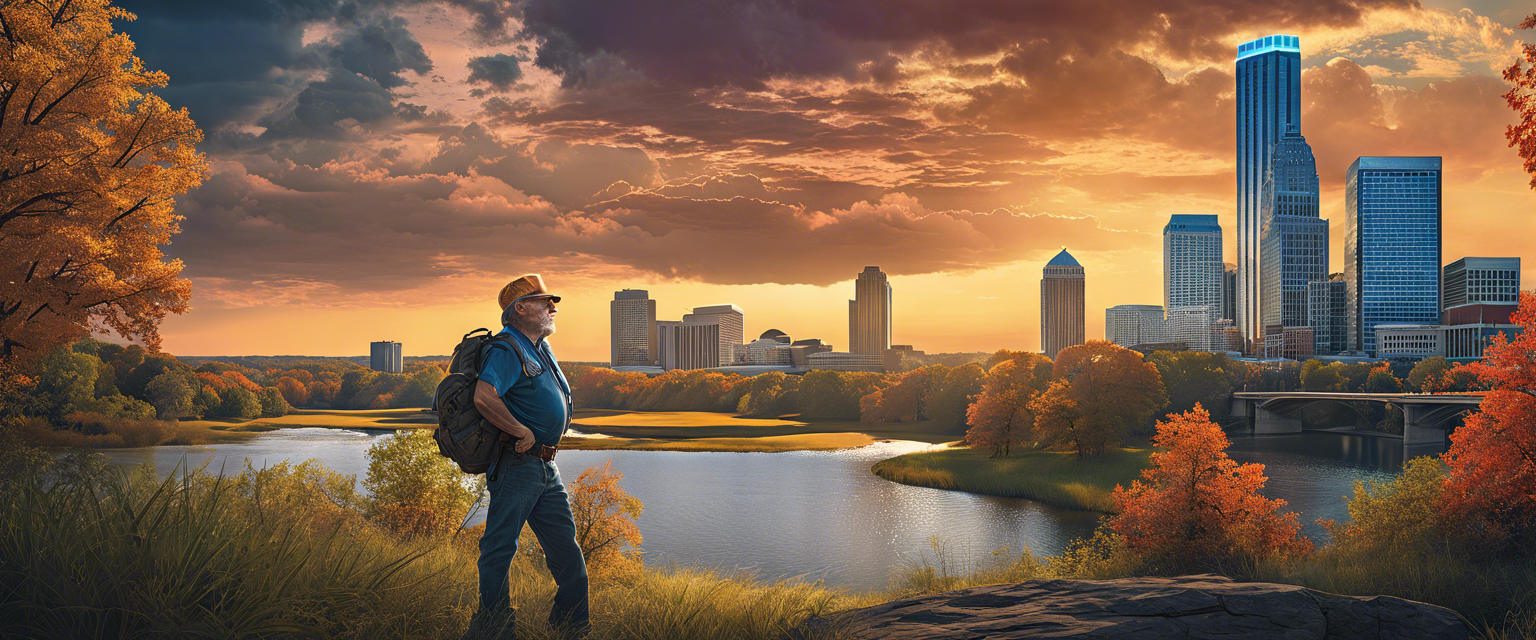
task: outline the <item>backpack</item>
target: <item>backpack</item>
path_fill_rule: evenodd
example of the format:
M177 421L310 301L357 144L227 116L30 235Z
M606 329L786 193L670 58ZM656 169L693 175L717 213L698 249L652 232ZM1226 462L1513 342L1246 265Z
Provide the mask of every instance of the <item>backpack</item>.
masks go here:
M482 369L485 350L498 342L515 353L526 371L529 362L510 334L494 334L482 327L467 334L453 351L448 374L439 384L434 394L433 407L438 416L438 425L433 434L441 455L454 461L464 473L475 474L485 473L502 453L507 443L502 440L504 432L483 417L474 403L475 392Z

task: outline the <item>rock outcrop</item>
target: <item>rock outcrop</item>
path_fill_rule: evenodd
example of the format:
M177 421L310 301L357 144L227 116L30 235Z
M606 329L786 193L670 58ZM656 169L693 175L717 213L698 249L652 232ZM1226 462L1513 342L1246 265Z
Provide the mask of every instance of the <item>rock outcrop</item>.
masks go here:
M1170 578L1137 578L1101 581L1041 580L976 588L899 600L810 622L812 626L828 625L858 639L973 639L1056 638L1161 640L1192 638L1320 640L1324 639L1461 640L1471 638L1471 628L1461 616L1449 609L1388 596L1364 597L1334 595L1291 585L1264 583L1237 583L1215 574Z

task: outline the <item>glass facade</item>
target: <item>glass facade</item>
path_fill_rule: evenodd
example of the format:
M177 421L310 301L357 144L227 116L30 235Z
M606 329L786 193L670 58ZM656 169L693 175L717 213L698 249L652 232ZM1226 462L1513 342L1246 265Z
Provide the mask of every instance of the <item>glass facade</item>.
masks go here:
M1165 303L1171 340L1185 343L1189 349L1209 351L1211 326L1221 313L1224 264L1222 260L1222 230L1215 215L1178 215L1171 216L1164 229L1164 251Z
M1261 189L1275 143L1289 130L1301 131L1300 79L1301 75L1299 37L1286 35L1271 35L1245 43L1238 48L1236 62L1236 216L1237 250L1236 325L1250 347L1263 344L1261 295L1260 204Z
M1346 177L1345 277L1347 301L1347 327L1351 349L1376 355L1376 326L1384 324L1433 325L1439 323L1441 296L1441 234L1442 174L1440 157L1360 157L1349 168Z
M1520 285L1520 257L1465 257L1446 265L1443 271L1444 282L1443 307L1449 308L1467 304L1517 304Z
M1319 217L1319 184L1314 157L1310 147L1298 132L1291 130L1274 145L1271 160L1261 191L1260 211L1261 289L1261 321L1265 327L1307 327L1307 287L1310 282L1328 280L1328 224Z
M1314 331L1314 353L1321 355L1333 355L1348 350L1346 319L1346 310L1347 300L1345 283L1340 275L1340 279L1321 282L1312 282L1308 284L1308 324Z

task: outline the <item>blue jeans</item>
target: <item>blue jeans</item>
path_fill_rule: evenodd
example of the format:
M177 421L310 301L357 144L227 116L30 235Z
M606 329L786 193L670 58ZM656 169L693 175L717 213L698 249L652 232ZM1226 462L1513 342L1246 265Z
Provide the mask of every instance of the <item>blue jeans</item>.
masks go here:
M490 500L485 529L480 540L478 566L481 615L494 615L510 607L508 574L522 528L527 522L544 551L547 565L558 587L549 619L553 626L570 625L572 629L585 630L589 624L588 575L582 552L576 539L576 530L568 495L555 464L530 455L518 457L508 445L506 452L491 471L488 481Z

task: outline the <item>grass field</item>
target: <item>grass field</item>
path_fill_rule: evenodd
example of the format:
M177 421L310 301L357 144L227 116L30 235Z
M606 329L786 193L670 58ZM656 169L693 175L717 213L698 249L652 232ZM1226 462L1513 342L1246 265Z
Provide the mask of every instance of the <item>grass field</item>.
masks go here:
M1150 463L1151 448L1128 448L1111 451L1079 462L1073 452L1031 450L1017 451L1008 456L993 458L988 451L965 448L952 448L939 451L908 454L876 463L873 472L885 479L906 484L998 496L1026 498L1068 508L1109 512L1113 510L1111 492L1117 484L1129 486Z
M580 432L604 436L595 438L567 438L562 446L573 449L624 449L690 451L750 451L833 450L864 446L882 440L910 440L934 444L956 440L956 435L937 432L930 421L907 423L866 423L850 421L818 422L789 419L763 419L743 418L725 413L697 412L635 412L604 410L577 410L572 428Z
M224 418L214 418L198 420L184 420L179 424L214 431L237 432L260 432L283 428L298 428L307 427L349 429L361 428L380 429L425 428L435 426L437 418L418 409L389 409L385 410L300 410L285 416L273 418L259 418L247 420Z

